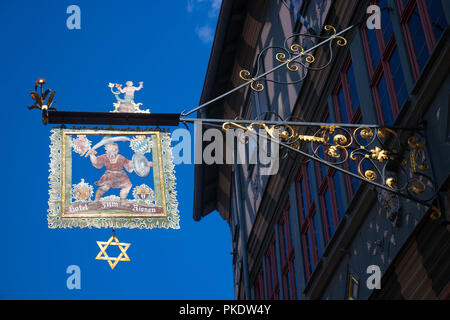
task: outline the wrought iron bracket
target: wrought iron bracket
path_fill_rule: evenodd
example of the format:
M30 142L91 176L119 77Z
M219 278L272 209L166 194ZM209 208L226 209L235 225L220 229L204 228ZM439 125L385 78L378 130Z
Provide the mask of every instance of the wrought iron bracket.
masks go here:
M365 17L363 20L339 32L332 25L325 25L324 30L329 35L319 36L311 34L296 33L285 39L283 47L275 46L271 46L264 49L258 54L256 70L253 74L248 70L244 69L240 71L239 75L245 82L215 98L206 102L187 112L183 111L180 115L184 118L196 112L209 106L215 102L241 89L249 86L254 92L259 92L264 90L263 82L273 82L279 84L292 84L299 83L304 80L308 71L319 71L324 69L331 64L334 56L333 49L335 44L339 47L344 47L348 43L344 35L351 30L357 27L367 19ZM267 76L284 67L286 67L288 71L299 74L299 79L288 82L283 82L268 78ZM262 68L262 62L263 58L270 49L278 51L275 55L275 59L280 63L276 66L264 72ZM328 61L320 66L315 65L317 59L313 54L315 50L328 44L329 52ZM310 39L312 44L310 48L305 48L307 44L294 42L299 38L306 39Z
M244 120L223 121L222 128L225 131L232 129L239 129L243 132L250 132L255 135L277 143L282 147L284 157L291 155L302 155L304 159L312 160L369 184L425 206L431 209L430 219L438 220L442 217L442 213L434 203L438 196L432 170L427 152L424 131L424 127L387 127L375 125L321 123L270 121L249 122ZM210 120L203 118L202 122L207 124ZM263 136L259 131L265 131Z
M295 34L285 39L283 47L272 46L264 49L258 55L256 68L253 74L247 70L241 70L239 74L244 83L189 111L178 114L145 114L74 112L61 112L52 107L54 92L50 93L49 100L45 102L50 90L43 92L44 79L38 79L34 89L40 88L42 93L32 92L31 95L36 103L28 109L41 109L44 123L75 124L147 125L179 126L179 122L186 123L200 121L206 124L219 125L225 130L236 128L260 134L256 128L264 130L268 140L278 143L284 150L284 157L292 154L301 155L306 159L315 161L376 187L421 204L431 209L431 219L438 220L443 216L434 203L438 195L428 160L423 127L387 127L365 124L337 124L305 122L208 119L190 119L186 117L247 86L257 93L265 89L263 81L281 84L294 84L303 81L309 71L321 71L330 65L334 57L333 46L342 47L348 44L344 34L364 23L365 19L339 32L332 25L327 25L323 28L328 35L322 36L307 34ZM290 82L282 82L266 77L285 66L291 73L298 73L300 79ZM263 72L262 61L269 48L278 51L273 57L280 63L268 71ZM328 60L322 65L316 67L317 60L313 51L325 45L329 47ZM305 44L295 43L300 38L311 39L312 45L308 50ZM355 173L348 169L354 167Z

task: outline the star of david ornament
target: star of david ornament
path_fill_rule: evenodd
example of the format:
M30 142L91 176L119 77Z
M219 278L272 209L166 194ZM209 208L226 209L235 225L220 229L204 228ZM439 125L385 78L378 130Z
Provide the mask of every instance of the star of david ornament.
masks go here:
M98 260L106 260L109 264L112 270L113 269L114 269L116 265L117 265L119 261L130 261L130 259L126 253L126 252L130 245L130 243L123 243L119 242L116 236L112 235L110 239L106 242L102 241L97 241L97 243L100 249L100 251L96 257L95 259ZM109 257L107 253L106 254L106 250L109 246L110 245L114 245L118 246L121 252L118 257Z

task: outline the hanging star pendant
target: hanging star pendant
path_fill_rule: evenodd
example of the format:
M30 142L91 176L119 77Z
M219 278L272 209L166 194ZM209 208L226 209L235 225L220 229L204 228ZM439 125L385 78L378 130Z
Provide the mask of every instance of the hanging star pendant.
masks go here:
M130 243L120 243L115 235L112 235L110 239L106 242L102 241L97 241L97 243L100 249L100 251L98 254L95 259L98 260L107 260L110 266L113 270L117 264L120 261L130 261L130 259L126 253L126 252L130 245ZM106 254L106 250L109 246L110 245L114 245L118 246L121 252L118 257L109 257L107 253Z

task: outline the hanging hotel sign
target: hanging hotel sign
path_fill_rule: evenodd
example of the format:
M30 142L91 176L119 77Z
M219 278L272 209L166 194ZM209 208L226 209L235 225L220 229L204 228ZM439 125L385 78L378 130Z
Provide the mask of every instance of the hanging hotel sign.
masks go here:
M171 139L169 133L158 131L136 131L73 129L53 129L51 133L50 174L50 194L48 216L48 228L94 227L99 228L168 228L179 229L179 222L175 186L174 166L172 156Z
M178 204L176 198L174 168L170 134L158 130L136 131L80 129L61 129L51 130L50 181L48 220L48 228L96 227L113 228L179 228ZM427 173L431 169L425 162L425 142L411 134L408 139L409 159L402 159L400 153L407 149L397 133L400 128L365 125L355 128L346 124L289 123L282 121L268 128L268 121L246 123L233 120L201 119L206 122L220 122L225 130L236 127L245 131L253 131L253 126L261 127L269 133L282 128L278 144L287 149L384 190L424 205L432 210L431 218L438 220L443 215L434 204L439 194L433 190L430 195L424 193L435 185ZM116 100L110 112L73 112L57 111L53 105L55 92L48 89L44 91L45 79L39 78L35 84L35 91L30 94L35 103L27 108L41 110L43 123L102 125L163 125L174 126L183 123L198 121L186 117L247 86L257 93L264 90L263 80L282 85L301 83L310 71L319 71L328 67L332 62L334 55L333 43L342 48L348 44L343 35L363 23L365 19L339 32L328 24L324 28L328 35L295 34L285 39L284 47L267 47L258 54L256 71L252 74L247 70L241 70L239 76L246 82L189 111L178 114L150 114L150 109L143 109L142 103L134 101L135 92L143 89L143 81L136 86L129 80L125 84L109 83L109 87ZM129 261L126 251L129 243L120 243L114 234L107 242L99 242L100 252L96 259L107 260L112 269L120 261ZM284 67L291 72L301 72L298 79L292 82L281 82L265 77ZM279 64L263 73L261 61L270 48L278 50L275 57ZM318 59L313 55L316 49L325 45L329 47L328 60L322 65L313 64L325 59ZM301 44L291 43L300 36L313 39L311 48L305 49ZM109 257L105 251L110 244L119 246L121 253L118 257ZM303 135L294 127L309 128L320 127L314 136ZM357 164L358 175L341 167L350 160ZM313 154L304 151L301 142L312 143ZM397 149L389 149L394 140L400 142ZM397 171L403 171L405 177L397 178ZM423 135L423 127L413 128L413 132L420 131Z

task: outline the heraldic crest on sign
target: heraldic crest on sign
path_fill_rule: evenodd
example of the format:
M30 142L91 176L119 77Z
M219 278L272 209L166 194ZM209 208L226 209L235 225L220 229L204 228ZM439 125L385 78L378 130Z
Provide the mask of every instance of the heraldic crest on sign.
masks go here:
M170 136L168 132L152 131L92 130L72 129L53 129L51 133L50 176L50 194L48 216L48 224L50 228L84 227L109 228L170 228L179 229L178 203L176 199L174 168Z

